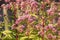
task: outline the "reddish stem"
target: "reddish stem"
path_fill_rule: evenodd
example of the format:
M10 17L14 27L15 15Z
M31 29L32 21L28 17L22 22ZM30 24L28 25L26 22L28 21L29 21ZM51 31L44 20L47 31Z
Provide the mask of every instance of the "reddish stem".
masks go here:
M16 36L16 40L18 40L18 32L17 30Z
M42 18L43 20L43 33L44 31L44 18ZM43 35L42 40L44 40L44 36Z
M16 10L14 10L13 14L14 12L14 20L15 22L17 18L16 15Z

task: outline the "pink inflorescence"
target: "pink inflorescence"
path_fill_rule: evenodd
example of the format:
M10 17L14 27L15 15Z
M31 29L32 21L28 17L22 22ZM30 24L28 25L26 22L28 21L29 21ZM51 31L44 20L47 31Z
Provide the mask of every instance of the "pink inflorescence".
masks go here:
M59 4L57 4L53 1L52 0L50 1L50 0L42 0L42 1L38 2L34 0L14 0L12 1L12 0L5 0L5 1L7 4L4 4L0 6L2 7L3 10L3 17L4 17L4 19L7 19L8 21L9 17L6 16L10 16L8 15L9 13L8 12L9 12L9 10L13 12L11 12L13 14L12 16L14 17L11 17L11 18L14 18L12 19L13 22L12 23L11 25L8 25L8 26L11 26L12 29L18 31L15 33L18 34L19 40L21 38L21 40L22 40L22 37L25 38L26 35L28 37L28 40L30 40L31 36L33 40L35 40L35 39L38 40L37 37L39 38L39 40L40 40L40 36L42 40L46 39L46 40L57 40L60 39L60 10L58 6ZM7 24L7 22L5 22L6 20L3 21L3 23L5 22ZM24 35L22 37L19 36ZM0 18L2 15L0 15ZM9 19L9 22L11 23ZM10 35L8 35L10 37ZM12 32L13 35L13 32ZM6 12L6 11L8 11ZM52 1L52 2L51 1ZM8 18L8 19L7 18ZM5 25L5 24L4 24ZM15 34L14 34L15 35ZM3 37L2 37L3 38ZM17 39L17 38L16 38ZM9 40L9 39L8 40Z

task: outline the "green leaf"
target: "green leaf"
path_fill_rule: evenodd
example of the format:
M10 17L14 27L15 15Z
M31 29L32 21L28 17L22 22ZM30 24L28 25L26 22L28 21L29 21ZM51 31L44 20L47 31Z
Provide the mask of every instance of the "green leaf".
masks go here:
M35 38L35 35L30 35L29 38Z
M38 18L38 16L34 14L31 14L31 16L33 16L37 18Z
M21 37L20 40L24 40L28 38L26 35L25 37Z
M38 24L38 21L36 21L35 20L34 25Z
M6 31L1 32L6 35L12 32L8 30L4 30Z
M38 38L35 40L42 40L42 38Z

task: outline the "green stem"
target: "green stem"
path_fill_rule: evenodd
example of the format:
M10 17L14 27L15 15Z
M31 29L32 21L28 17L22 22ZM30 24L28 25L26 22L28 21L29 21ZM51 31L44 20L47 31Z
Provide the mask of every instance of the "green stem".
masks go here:
M39 39L40 40L40 36Z
M28 35L28 40L30 40L29 37Z
M8 30L8 26L9 22L8 17L6 5L3 7L3 8L4 20L5 26L5 30Z
M16 40L18 40L18 32L16 35Z
M16 3L16 17L19 18L20 16L19 12L20 14L19 5L19 4ZM16 39L17 40L18 40L18 32L17 30ZM19 23L18 26L19 28Z
M42 40L44 40L44 37L42 37Z
M16 13L16 17L19 18L20 16L19 4L16 4L16 9L17 7Z

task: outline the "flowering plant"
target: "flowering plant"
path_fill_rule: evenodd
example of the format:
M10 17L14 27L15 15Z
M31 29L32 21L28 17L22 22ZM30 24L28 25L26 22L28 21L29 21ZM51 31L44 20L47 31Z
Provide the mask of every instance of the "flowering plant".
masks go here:
M1 22L0 23L1 30L2 29L0 32L0 40L60 40L60 4L57 4L53 1L47 0L43 0L38 2L34 0L17 0L13 1L9 0L5 0L5 2L8 4L5 4L1 5L1 7L3 10L3 15L2 16L4 20L5 21ZM4 28L3 30L2 28L3 26Z

